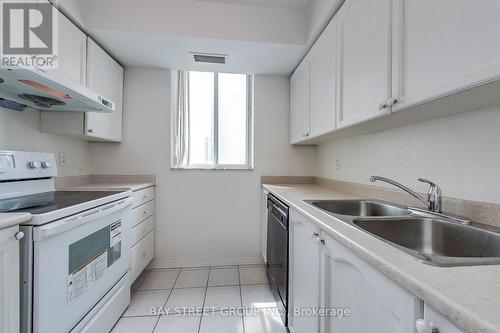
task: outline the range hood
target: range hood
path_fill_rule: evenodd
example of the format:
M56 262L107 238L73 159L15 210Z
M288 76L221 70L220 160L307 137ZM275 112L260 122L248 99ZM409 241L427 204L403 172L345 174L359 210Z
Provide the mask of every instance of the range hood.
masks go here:
M49 111L101 112L106 113L113 112L115 108L115 103L83 86L61 76L54 71L45 71L41 69L29 69L12 67L10 68L0 68L0 98L35 108L40 110Z

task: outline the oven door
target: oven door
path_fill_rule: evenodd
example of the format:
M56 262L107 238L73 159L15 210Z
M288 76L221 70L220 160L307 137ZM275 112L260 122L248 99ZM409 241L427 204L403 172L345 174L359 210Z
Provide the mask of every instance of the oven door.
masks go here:
M68 217L33 229L33 320L33 333L65 333L70 331L128 271L130 266L130 246L128 238L130 225L130 199L125 199Z

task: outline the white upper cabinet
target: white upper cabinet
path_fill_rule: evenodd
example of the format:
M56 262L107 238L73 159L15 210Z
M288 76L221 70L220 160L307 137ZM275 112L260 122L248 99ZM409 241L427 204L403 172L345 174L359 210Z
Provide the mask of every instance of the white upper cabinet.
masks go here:
M86 113L86 135L99 139L110 141L121 141L122 137L122 110L123 88L123 68L109 55L98 45L88 37L87 50L87 86L92 90L104 97L112 101L115 105L115 111L109 114L101 113Z
M87 36L77 27L63 15L59 12L58 17L58 38L59 49L58 58L58 69L53 71L79 84L86 85Z
M314 137L331 131L335 129L336 87L336 64L337 20L333 19L314 45L309 54L310 70L310 126L309 137Z
M337 127L340 128L369 120L387 114L390 108L388 102L392 93L392 66L391 62L392 46L392 0L347 0L337 14L339 18L340 62L339 111L337 115Z
M293 210L290 210L290 246L289 250L290 254L289 283L289 323L290 331L297 333L317 333L319 328L319 318L316 316L300 315L294 315L293 309L311 309L319 307L319 283L320 279L319 254L319 228Z
M336 38L337 34L337 22L335 18L330 23L314 45L310 51L291 77L290 91L291 95L291 143L296 144L332 131L335 129L335 122L337 73L337 64L336 60L337 54L337 42Z
M329 236L324 234L324 243L322 247L321 262L322 271L320 275L322 279L320 286L321 308L333 309L340 308L350 310L350 315L341 319L325 316L322 322L320 333L333 333L337 332L348 333L370 332L375 333L404 333L415 332L415 320L420 317L420 300L375 269L354 254L344 246Z
M463 0L400 0L402 4L399 14L402 26L399 30L404 32L399 57L401 72L399 76L399 101L395 109L399 110L410 106L455 93L500 78L500 21L497 16L500 11L500 0L481 0L477 1Z
M65 135L84 139L90 141L101 141L120 142L122 139L122 117L123 83L123 68L110 56L88 37L88 42L86 47L87 53L85 56L86 62L86 69L85 67L87 85L89 88L105 98L115 103L115 111L111 113L79 112L55 112L45 111L41 112L41 132L59 135ZM72 73L76 74L76 70Z
M309 93L310 81L310 70L308 57L306 57L293 74L290 81L290 140L292 144L299 143L308 137L309 133L309 121L310 97Z

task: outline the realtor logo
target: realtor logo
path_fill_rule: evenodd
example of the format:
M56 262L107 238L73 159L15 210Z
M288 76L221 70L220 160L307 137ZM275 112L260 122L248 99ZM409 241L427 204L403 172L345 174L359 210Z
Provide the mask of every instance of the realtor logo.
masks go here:
M2 2L1 11L1 16L2 20L1 29L2 58L1 67L20 67L53 69L57 68L57 12L51 3L47 2L40 3L35 0L15 1L0 0Z

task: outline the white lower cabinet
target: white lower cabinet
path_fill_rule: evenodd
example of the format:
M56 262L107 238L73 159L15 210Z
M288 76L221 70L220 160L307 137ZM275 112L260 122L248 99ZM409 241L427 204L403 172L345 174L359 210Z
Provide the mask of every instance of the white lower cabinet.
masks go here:
M155 186L139 190L133 192L132 196L131 229L131 282L132 284L144 270L154 257L155 249L155 239L154 235L155 221L154 211L155 209Z
M418 320L417 325L417 332L420 333L466 333L454 325L443 315L439 312L433 308L426 304L424 306L424 319Z
M19 241L15 236L19 231L19 226L12 227L0 230L0 332L19 332L19 301L20 297L19 290Z
M416 297L357 256L343 245L318 229L316 225L291 208L290 213L290 249L289 323L290 333L358 333L362 332L381 333L416 333L416 320L421 317L421 301ZM314 309L329 312L315 314Z
M352 333L366 332L379 333L404 333L415 332L415 320L420 317L420 300L372 267L330 236L323 234L324 242L321 253L321 282L320 286L321 306L327 309L346 309L350 310L350 315L342 318L329 316L325 316L321 323L321 332L329 333L333 332Z
M133 283L137 278L143 271L147 266L154 256L154 230L153 230L137 243L132 247L132 252L131 259L132 257L131 272L131 282Z
M292 333L307 333L318 332L319 326L319 318L316 316L303 315L299 311L317 308L319 307L319 288L320 278L319 257L320 251L319 242L319 229L310 222L295 211L290 210L290 218L289 237L291 246L289 250L290 256L289 279L289 328Z

